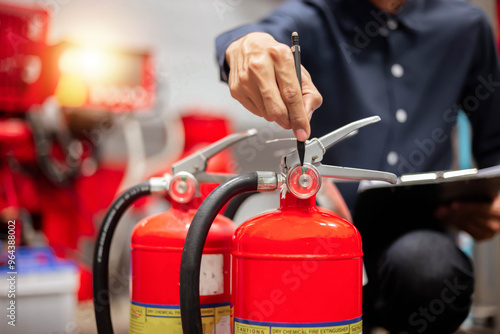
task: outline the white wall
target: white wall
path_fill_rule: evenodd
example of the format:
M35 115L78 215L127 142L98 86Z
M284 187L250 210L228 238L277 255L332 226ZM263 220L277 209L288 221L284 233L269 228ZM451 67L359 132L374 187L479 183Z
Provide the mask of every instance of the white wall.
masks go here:
M219 81L219 76L215 58L215 37L222 32L239 25L256 20L272 10L281 1L277 0L184 0L180 1L164 0L7 0L16 4L38 5L51 11L52 17L49 32L49 43L55 43L65 40L81 43L152 50L157 64L157 74L162 85L168 88L161 91L167 102L168 112L178 112L189 106L202 106L226 113L235 120L238 128L254 126L263 123L260 119L250 114L231 98L227 86Z

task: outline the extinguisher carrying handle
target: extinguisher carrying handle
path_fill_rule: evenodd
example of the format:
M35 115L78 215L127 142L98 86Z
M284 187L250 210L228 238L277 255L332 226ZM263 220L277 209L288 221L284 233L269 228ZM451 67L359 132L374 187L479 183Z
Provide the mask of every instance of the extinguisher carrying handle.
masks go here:
M317 168L322 177L339 179L342 180L375 180L388 182L392 184L396 184L398 179L396 175L392 173L373 170L353 168L334 166L324 165L320 164L315 168Z
M208 159L227 148L232 146L237 143L249 138L257 135L258 131L254 128L249 130L227 136L197 152L179 161L172 166L172 175L175 175L180 172L187 172L193 174L198 180L198 182L215 182L220 181L224 182L234 177L236 175L220 174L214 174L204 173L207 167Z
M167 189L171 199L177 202L184 203L191 201L193 197L197 197L201 196L199 184L203 183L211 183L220 184L234 178L237 174L221 173L207 173L206 170L209 159L213 156L225 149L233 145L246 139L257 135L257 129L252 129L227 136L212 144L198 151L172 165L172 173L167 181ZM176 184L176 186L171 185Z
M180 310L182 322L183 334L203 334L200 304L200 272L202 255L205 242L212 223L219 212L226 203L236 196L245 193L259 191L271 191L279 188L281 184L281 180L279 176L272 172L257 172L238 176L218 186L203 202L197 211L192 221L185 240L181 261L180 274Z

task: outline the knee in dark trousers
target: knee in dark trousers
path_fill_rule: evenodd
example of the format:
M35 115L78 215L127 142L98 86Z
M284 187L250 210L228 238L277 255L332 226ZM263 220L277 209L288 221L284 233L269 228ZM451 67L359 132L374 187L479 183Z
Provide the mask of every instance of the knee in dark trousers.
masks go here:
M378 280L378 298L375 308L382 324L394 334L425 333L453 333L463 321L469 312L474 285L473 272L471 262L456 246L449 236L440 232L428 230L420 230L405 234L390 245L379 260L377 276Z

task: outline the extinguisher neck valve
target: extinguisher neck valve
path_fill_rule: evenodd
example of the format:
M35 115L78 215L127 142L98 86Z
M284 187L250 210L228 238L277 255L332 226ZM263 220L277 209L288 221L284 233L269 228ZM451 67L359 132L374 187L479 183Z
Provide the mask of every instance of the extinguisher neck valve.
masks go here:
M294 171L299 173L302 166L309 165L311 170L313 166L319 177L333 178L345 181L374 180L378 180L393 183L397 183L397 176L391 173L373 170L324 165L320 162L322 161L327 149L343 140L355 135L360 128L380 121L380 116L372 116L350 123L319 138L314 138L306 142L304 164L300 163L300 159L296 150L290 152L282 157L282 172L287 175L287 180L290 184L290 174L295 175ZM304 192L308 186L310 181L308 177L299 175L292 182L295 188L290 187L291 190L299 190L304 193L300 195L295 193L296 196L305 198L311 194Z
M162 177L154 177L149 179L149 183L152 195L153 194L164 195L168 193L171 177L169 174L166 174Z
M316 208L316 195L313 195L307 198L300 198L295 196L289 193L288 196L282 196L280 199L280 210L310 210Z

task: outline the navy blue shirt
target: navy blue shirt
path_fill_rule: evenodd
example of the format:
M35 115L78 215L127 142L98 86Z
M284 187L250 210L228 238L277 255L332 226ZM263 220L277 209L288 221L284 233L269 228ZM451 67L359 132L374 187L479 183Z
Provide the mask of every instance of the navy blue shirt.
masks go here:
M228 69L225 63L225 50L235 40L248 33L257 31L270 33L278 41L289 45L291 33L296 30L300 36L302 62L324 99L323 105L314 112L311 122L312 136L317 137L355 120L379 114L383 121L360 129L358 134L331 148L325 156L324 163L349 167L358 167L388 171L400 174L449 169L452 161L452 130L456 123L457 111L462 108L470 118L473 135L473 154L479 168L500 164L500 71L494 38L486 16L480 9L469 3L456 0L409 0L396 15L390 15L378 9L366 0L291 0L285 2L267 17L258 23L246 25L223 34L216 40L217 54L223 80L227 80ZM353 204L356 188L348 187L341 189L349 205Z

